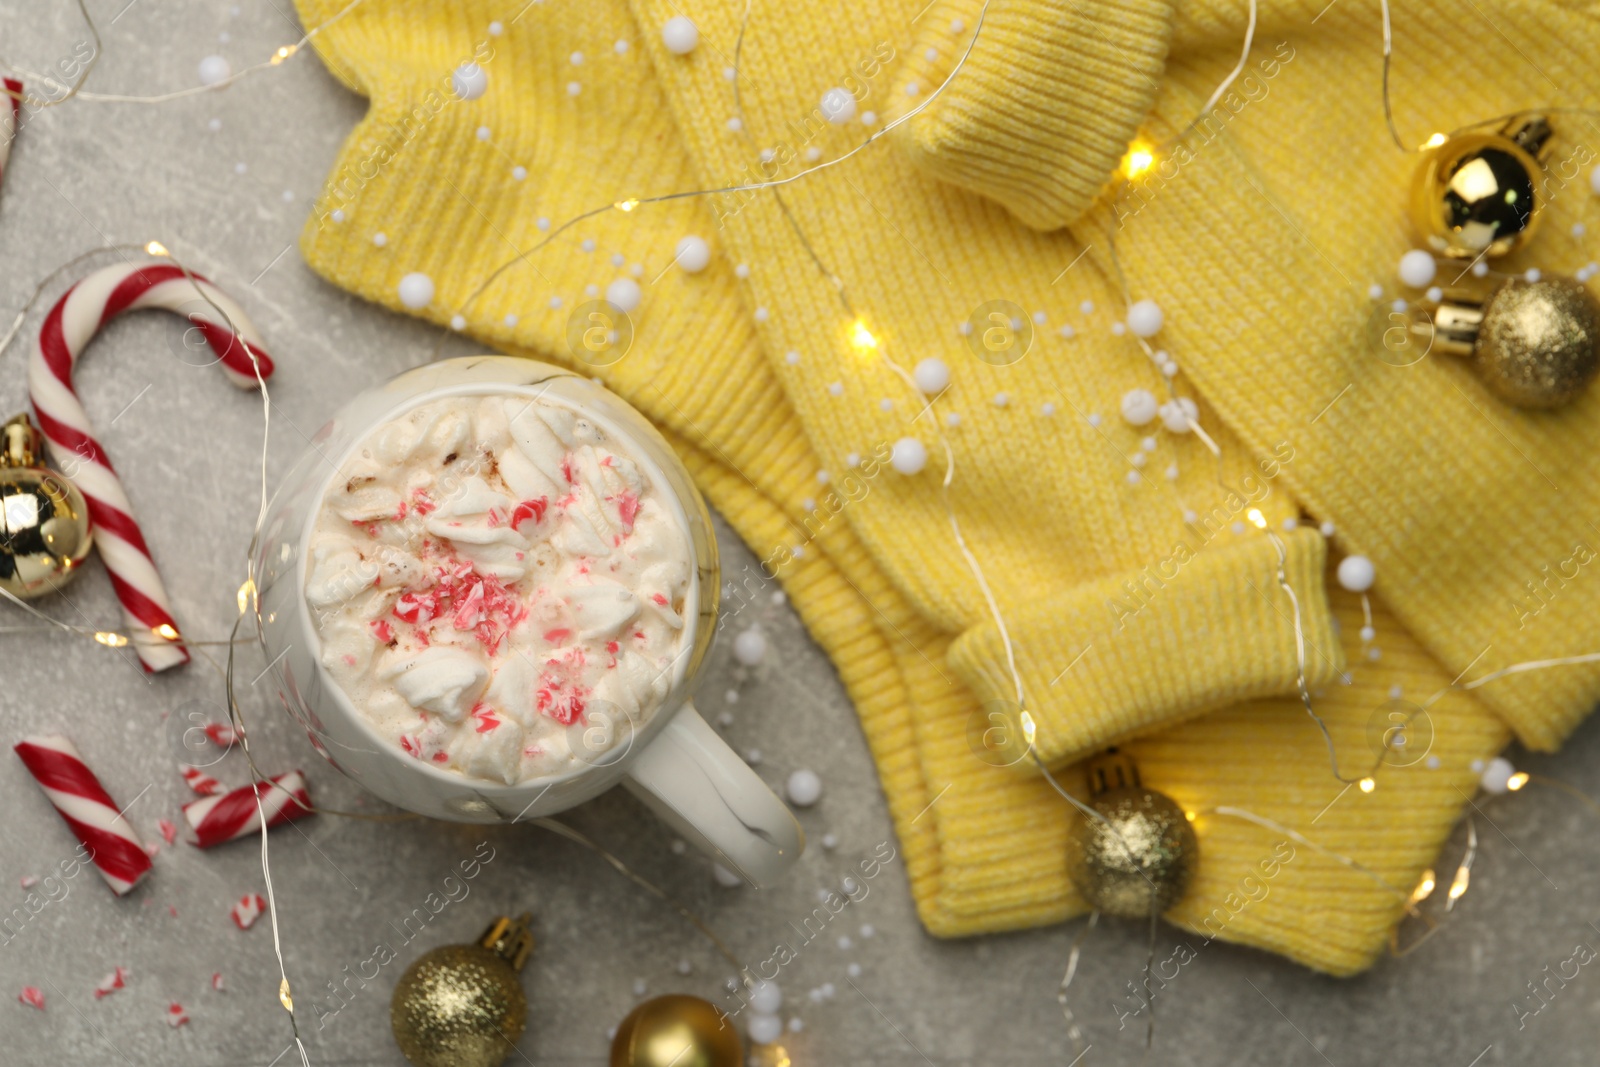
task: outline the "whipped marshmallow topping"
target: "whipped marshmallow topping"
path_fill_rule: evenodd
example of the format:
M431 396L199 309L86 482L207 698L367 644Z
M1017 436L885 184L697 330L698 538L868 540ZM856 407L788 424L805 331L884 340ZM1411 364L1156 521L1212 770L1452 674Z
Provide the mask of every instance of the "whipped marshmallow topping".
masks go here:
M671 688L684 640L693 564L681 510L630 453L631 444L580 413L540 398L492 395L443 398L416 406L376 429L339 468L313 524L305 594L322 644L321 663L381 736L416 759L475 778L510 784L592 765L654 714Z

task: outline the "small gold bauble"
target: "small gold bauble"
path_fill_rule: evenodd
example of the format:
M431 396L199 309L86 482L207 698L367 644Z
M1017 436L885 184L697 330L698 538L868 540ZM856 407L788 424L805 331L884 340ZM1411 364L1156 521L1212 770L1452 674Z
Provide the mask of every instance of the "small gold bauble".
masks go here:
M0 587L20 598L34 598L57 590L76 570L90 552L92 540L87 503L78 488L63 475L38 464L39 434L24 413L5 423L0 441Z
M1146 918L1166 911L1183 896L1198 864L1199 846L1185 812L1167 796L1139 785L1137 773L1125 757L1110 756L1091 761L1089 769L1092 791L1090 806L1106 820L1081 817L1068 836L1067 863L1069 878L1078 891L1094 908L1109 915L1126 918Z
M518 973L533 947L528 925L532 917L525 915L515 920L503 917L492 924L477 944L437 947L416 960L399 979L391 1003L391 1024L397 1044L409 1062L419 1067L498 1067L509 1055L526 1027L527 1004Z
M742 1067L744 1054L742 1042L729 1020L710 1003L700 998L686 995L667 995L645 1001L634 1008L619 1026L611 1047L609 1067Z
M1433 252L1455 258L1504 255L1524 245L1537 226L1539 214L1536 203L1538 184L1542 170L1535 156L1551 133L1542 119L1531 119L1499 133L1480 132L1457 135L1426 151L1413 178L1410 207L1413 222Z
M1520 407L1545 409L1564 405L1582 392L1600 370L1600 305L1581 282L1565 277L1545 277L1536 282L1513 280L1501 287L1485 305L1476 347L1476 358L1487 384L1506 401Z

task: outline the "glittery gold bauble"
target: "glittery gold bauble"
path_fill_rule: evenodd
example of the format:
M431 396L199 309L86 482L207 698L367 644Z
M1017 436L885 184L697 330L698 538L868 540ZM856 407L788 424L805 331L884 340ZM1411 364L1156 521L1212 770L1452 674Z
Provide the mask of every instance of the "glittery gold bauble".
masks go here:
M645 1001L634 1008L619 1026L611 1047L610 1067L742 1067L744 1054L742 1042L732 1025L711 1003L699 998L685 995L667 995Z
M477 944L437 947L416 960L399 979L391 1003L391 1025L402 1054L417 1067L496 1067L507 1059L526 1026L527 1004L518 973L533 947L529 914L514 920L502 917L492 924Z
M1455 136L1426 151L1413 179L1410 204L1413 222L1433 252L1456 258L1503 255L1524 245L1537 226L1539 214L1536 202L1541 168L1535 156L1551 132L1541 119L1531 119L1500 133L1477 132Z
M1600 370L1600 305L1583 284L1569 278L1549 277L1533 283L1514 279L1499 289L1485 306L1475 354L1487 384L1508 403L1527 408L1551 408L1565 404L1581 393Z
M0 587L20 598L34 598L58 589L75 571L90 551L92 538L86 501L76 486L63 475L38 464L40 437L24 413L5 423L0 441Z
M1125 918L1144 918L1164 912L1183 896L1198 864L1199 846L1185 812L1164 794L1142 787L1127 757L1113 756L1090 761L1091 805L1105 820L1082 816L1068 836L1067 861L1069 879L1091 906L1107 914Z

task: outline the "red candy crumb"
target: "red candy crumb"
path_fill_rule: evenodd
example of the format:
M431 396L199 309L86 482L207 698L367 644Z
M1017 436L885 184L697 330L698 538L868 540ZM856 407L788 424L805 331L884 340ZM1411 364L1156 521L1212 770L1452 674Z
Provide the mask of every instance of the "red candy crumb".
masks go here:
M234 923L242 930L248 930L258 919L266 907L266 900L259 894L246 894L237 901L230 909L230 915Z
M668 599L661 593L656 593L651 596L652 601L661 606L667 606L669 603Z
M369 624L375 636L380 643L387 645L394 640L394 633L388 622L383 619L375 619Z
M127 972L125 968L117 966L114 971L104 977L95 987L94 998L98 1000L110 995L116 991L125 988Z
M438 507L424 489L420 488L413 491L412 498L413 506L418 515L426 516Z
M45 1002L43 993L37 986L24 986L17 999L20 1003L37 1009L41 1011L45 1010Z
M214 972L211 977L211 986L214 991L220 992L225 991L225 986L223 977L220 972Z
M182 1005L176 1002L172 1002L167 1011L166 1020L170 1026L176 1029L189 1023L190 1019Z
M174 844L177 836L177 827L172 821L165 819L158 820L158 827L162 836L166 841L170 845Z
M640 505L638 497L630 491L625 490L613 498L617 504L619 516L625 527L631 531L635 521Z
M231 725L223 723L209 723L202 730L212 742L223 748L231 747L237 741L237 734Z
M420 758L421 754L421 748L418 740L409 735L401 735L399 742L403 750L414 757Z

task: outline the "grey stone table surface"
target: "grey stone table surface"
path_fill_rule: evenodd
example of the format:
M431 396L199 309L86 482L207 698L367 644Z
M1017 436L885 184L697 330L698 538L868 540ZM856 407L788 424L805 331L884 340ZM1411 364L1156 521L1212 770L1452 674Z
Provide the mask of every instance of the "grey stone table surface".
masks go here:
M280 473L345 395L427 358L437 334L330 287L305 268L293 244L338 145L365 108L307 55L220 92L151 107L82 101L28 115L0 196L0 323L59 263L92 246L159 239L243 301L280 361L269 468ZM1558 791L1530 789L1479 822L1482 845L1470 891L1447 927L1418 951L1353 979L1333 980L1256 951L1212 944L1157 996L1153 1044L1147 1051L1142 1016L1118 1028L1146 951L1142 930L1109 923L1090 938L1076 988L1087 1064L1592 1064L1600 1022L1600 972L1588 966L1536 1003L1528 987L1599 938L1600 817ZM471 939L494 913L533 910L540 947L525 973L531 1024L513 1060L548 1067L605 1063L608 1031L636 1002L635 986L714 997L730 969L688 923L579 847L527 826L484 829L428 822L377 823L321 816L272 833L272 862L286 957L314 1065L399 1066L386 1006L397 973L428 946ZM294 1063L267 923L240 932L227 917L231 901L263 888L257 847L161 847L151 879L120 901L87 872L38 912L16 921L24 876L41 875L72 852L72 838L13 756L0 757L0 924L0 1057L5 1064L280 1065ZM784 1041L797 1067L1072 1063L1076 1054L1055 996L1077 923L958 942L933 940L917 924L902 867L895 862L838 921L783 971L784 1013L802 1025ZM763 892L718 887L704 858L680 852L633 798L614 792L570 814L570 820L705 917L740 954L759 961L854 864L893 835L865 743L837 676L786 605L769 601L747 611L771 644L765 664L750 672L732 662L725 639L714 651L703 699L740 751L760 750L758 772L776 785L795 767L817 769L826 794L800 817L813 843L790 882ZM114 322L86 358L80 389L125 480L191 638L225 638L256 504L261 425L256 400L180 359L173 317L146 313ZM58 728L72 735L148 840L186 798L166 717L194 701L219 706L219 675L203 660L159 678L142 675L127 654L35 629L18 610L0 610L0 740ZM93 88L145 94L193 86L202 57L221 53L243 68L299 34L287 0L87 0L105 38ZM69 0L0 1L0 53L17 66L48 70L88 39ZM318 801L341 809L364 803L360 790L319 759L266 693L245 685L259 762L268 769L305 768ZM1512 756L1521 764L1600 795L1600 724L1589 722L1557 757ZM76 624L121 625L108 581L96 562L70 590L41 607ZM397 930L483 842L494 858L407 943ZM25 353L40 314L0 359L0 406L23 409ZM354 976L382 941L399 956L368 982ZM127 988L97 1000L94 985L117 965L128 968ZM718 528L729 571L752 561L744 545ZM14 999L25 984L45 991L44 1013ZM215 768L227 782L246 780L234 753ZM169 1003L182 1003L192 1022L174 1030L165 1019ZM242 652L245 683L264 666L253 647ZM1164 958L1183 934L1163 927L1157 949Z

